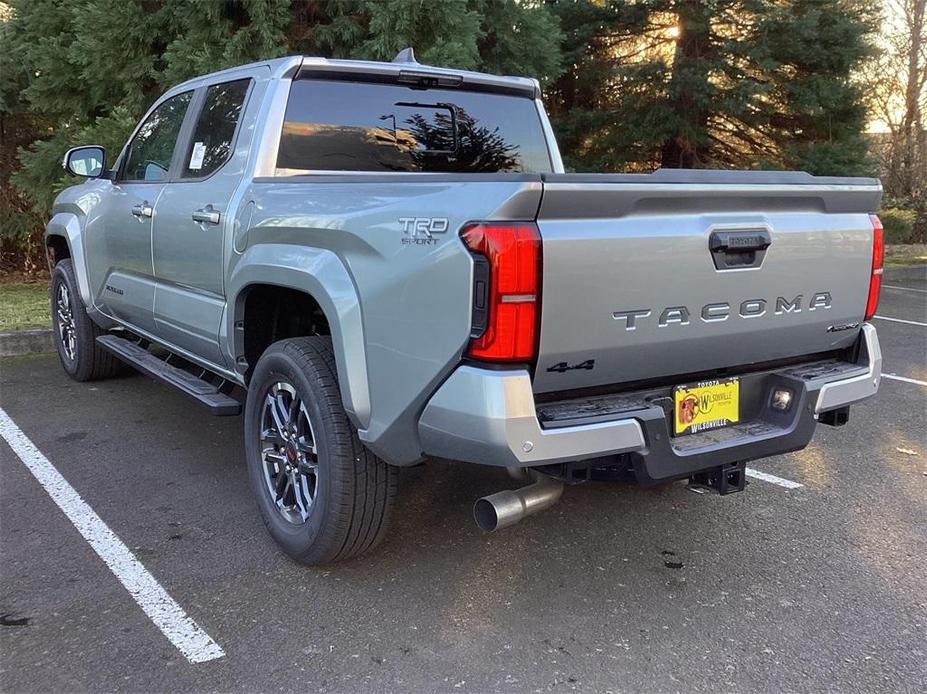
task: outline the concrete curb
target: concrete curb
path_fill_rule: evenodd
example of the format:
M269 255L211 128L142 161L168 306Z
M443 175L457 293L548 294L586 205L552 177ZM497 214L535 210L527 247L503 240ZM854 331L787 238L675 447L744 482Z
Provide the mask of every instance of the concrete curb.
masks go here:
M915 265L899 266L885 265L884 269L883 282L888 283L909 280L927 280L927 264L917 264Z
M32 329L0 333L0 357L49 352L53 352L56 350L51 329L45 328Z

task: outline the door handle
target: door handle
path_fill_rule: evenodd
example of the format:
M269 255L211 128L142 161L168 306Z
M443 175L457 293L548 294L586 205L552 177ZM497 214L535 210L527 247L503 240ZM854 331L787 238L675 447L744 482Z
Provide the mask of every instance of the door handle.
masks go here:
M210 205L208 207L197 210L192 213L192 219L197 222L216 225L220 223L221 216L219 211L213 210Z
M153 207L146 201L144 202L133 206L131 209L131 214L140 219L144 217L151 218L153 215Z

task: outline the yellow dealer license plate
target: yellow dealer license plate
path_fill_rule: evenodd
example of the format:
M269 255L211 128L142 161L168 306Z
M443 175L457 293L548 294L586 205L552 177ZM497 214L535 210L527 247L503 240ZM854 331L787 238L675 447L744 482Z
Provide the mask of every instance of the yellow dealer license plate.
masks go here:
M701 382L696 384L677 386L674 390L674 435L690 434L726 426L738 422L740 418L739 389L739 378L728 378Z

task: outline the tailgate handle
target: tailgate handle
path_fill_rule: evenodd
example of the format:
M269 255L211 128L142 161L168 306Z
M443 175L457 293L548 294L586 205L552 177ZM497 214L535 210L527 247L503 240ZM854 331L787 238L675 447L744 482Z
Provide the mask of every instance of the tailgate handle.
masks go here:
M764 229L741 231L715 231L710 234L709 247L717 270L755 268L761 265L766 251L772 242L770 232Z

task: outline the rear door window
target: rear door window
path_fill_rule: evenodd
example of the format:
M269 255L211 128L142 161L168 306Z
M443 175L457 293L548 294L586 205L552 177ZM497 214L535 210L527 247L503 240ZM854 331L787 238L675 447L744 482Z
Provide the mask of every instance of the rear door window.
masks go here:
M514 172L530 173L551 172L551 163L537 107L532 99L518 96L450 89L415 89L402 85L307 79L292 82L278 155L277 168L313 171L415 172L451 172L474 173Z
M204 178L218 170L231 156L235 133L250 83L250 79L216 84L208 87L183 163L181 178Z

